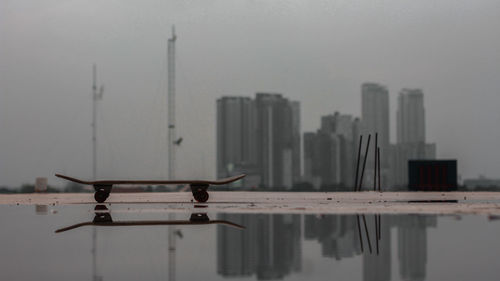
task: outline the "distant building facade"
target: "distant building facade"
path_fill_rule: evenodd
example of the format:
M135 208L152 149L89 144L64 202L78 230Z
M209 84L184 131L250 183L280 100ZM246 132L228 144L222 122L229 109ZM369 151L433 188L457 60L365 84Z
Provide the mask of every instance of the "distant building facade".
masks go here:
M381 161L380 159L381 185L386 188L391 185L389 165L390 141L389 96L389 92L386 86L377 83L369 82L361 84L361 132L363 135L363 148L367 143L368 135L371 135L370 153L368 155L365 174L364 187L369 186L373 186L374 172L374 158L375 134L377 134L377 144L380 149ZM362 157L364 157L364 148L362 151Z
M389 146L390 140L389 108L389 92L385 86L375 83L364 83L361 88L362 92L362 107L361 111L362 129L363 134L365 135L378 133L378 144L381 148L381 153Z
M397 144L410 143L417 143L421 142L425 143L425 120L424 97L421 89L405 89L407 88L401 90L398 97L398 107L396 116L397 130Z
M469 190L499 190L500 188L500 179L492 179L481 175L477 178L472 178L463 180L463 185Z
M223 97L217 100L217 177L220 178L226 177L243 172L249 174L249 178L259 177L255 181L260 182L260 178L257 169L257 150L255 134L256 112L255 107L255 103L251 98L245 97Z
M408 162L411 160L431 160L436 158L436 145L427 143L426 144L425 121L424 95L421 89L409 89L405 88L400 91L398 98L397 119L396 117L397 131L397 143L391 146L390 152L391 168L391 186L400 189L407 189L409 181L408 176Z
M300 104L295 101L289 101L280 94L262 93L257 93L255 99L244 97L222 97L217 102L217 173L220 178L242 172L249 174L247 181L251 180L254 184L261 187L282 188L290 189L294 183L299 181L301 176L300 137Z
M354 184L354 173L355 165L354 160L356 156L355 145L355 140L359 134L359 119L355 119L350 115L343 115L336 112L332 115L328 115L321 118L321 128L314 133L310 132L304 133L304 179L313 184L316 189L322 188L344 190L351 190Z

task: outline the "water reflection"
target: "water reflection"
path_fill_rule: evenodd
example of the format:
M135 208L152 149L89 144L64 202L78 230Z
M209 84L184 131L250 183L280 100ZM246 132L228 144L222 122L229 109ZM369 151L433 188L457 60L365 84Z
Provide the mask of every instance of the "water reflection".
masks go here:
M111 214L105 205L97 205L95 208L95 214L92 221L83 222L75 224L57 230L54 232L59 233L85 226L143 226L166 225L197 225L216 224L234 227L235 228L241 230L245 228L244 226L225 220L211 220L206 213L192 213L189 220L148 220L126 221L113 221Z
M255 274L259 280L274 279L280 279L286 276L292 272L300 272L302 261L301 228L301 215L293 215L259 214L255 215L239 214L219 214L218 219L231 221L247 226L246 231L239 232L232 229L220 227L217 228L217 273L225 277L230 277L249 276Z
M400 278L404 280L424 280L426 276L427 252L427 228L437 226L437 215L399 215L389 216L369 215L282 215L219 214L218 218L235 222L247 226L247 231L238 231L233 229L217 227L217 271L220 276L227 277L256 276L258 280L271 279L281 279L294 272L300 272L302 268L302 241L317 241L321 246L321 256L339 260L362 256L362 264L363 280L391 280L391 229L397 230L397 242ZM300 239L303 232L304 239Z

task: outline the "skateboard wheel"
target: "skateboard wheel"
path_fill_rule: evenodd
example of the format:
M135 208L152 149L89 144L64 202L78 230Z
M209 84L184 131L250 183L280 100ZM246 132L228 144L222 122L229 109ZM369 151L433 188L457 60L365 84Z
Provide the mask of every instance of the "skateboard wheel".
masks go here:
M102 190L99 190L94 193L94 199L99 203L103 203L108 197L109 195L110 194Z
M209 195L207 191L201 190L202 191L197 191L193 193L193 195L196 201L201 202L205 202L209 199Z

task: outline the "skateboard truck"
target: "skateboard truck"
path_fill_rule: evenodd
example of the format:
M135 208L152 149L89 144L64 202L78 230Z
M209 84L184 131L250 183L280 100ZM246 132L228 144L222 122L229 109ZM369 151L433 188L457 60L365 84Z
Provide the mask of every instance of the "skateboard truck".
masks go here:
M205 202L209 199L209 195L207 191L209 184L190 184L191 189L193 196L196 201L204 203Z
M94 198L98 203L102 203L109 197L112 187L112 185L93 185L94 189L95 189Z

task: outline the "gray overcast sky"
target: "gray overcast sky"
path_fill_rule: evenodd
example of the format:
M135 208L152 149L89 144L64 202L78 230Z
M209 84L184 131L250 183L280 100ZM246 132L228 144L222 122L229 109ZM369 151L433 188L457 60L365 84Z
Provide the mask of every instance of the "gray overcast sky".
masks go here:
M428 141L437 142L438 157L459 159L459 172L464 177L476 176L480 173L500 178L500 153L499 145L500 99L500 1L447 0L435 1L233 1L136 1L0 0L0 185L13 185L34 181L35 176L49 176L49 184L63 184L51 176L56 171L87 179L91 177L91 65L97 62L100 82L105 84L104 99L99 103L98 132L98 176L102 178L166 178L166 41L173 23L177 30L177 110L178 134L185 138L177 158L179 177L213 177L215 173L215 99L224 95L252 96L258 91L278 92L301 102L302 130L309 131L318 128L320 116L337 111L358 116L360 112L360 84L366 81L381 82L389 87L391 102L391 134L394 138L397 92L404 87L419 87L424 90Z

